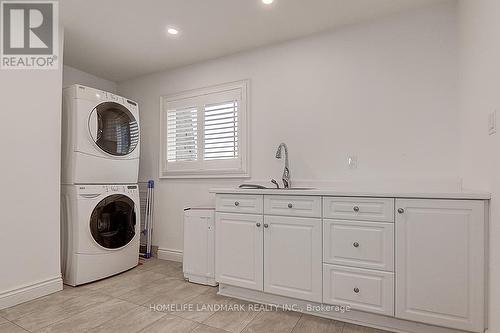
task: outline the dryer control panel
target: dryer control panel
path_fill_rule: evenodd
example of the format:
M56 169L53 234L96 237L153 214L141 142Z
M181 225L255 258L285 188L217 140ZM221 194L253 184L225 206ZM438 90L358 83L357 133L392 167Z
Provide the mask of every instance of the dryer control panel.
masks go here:
M64 93L67 98L83 99L98 102L115 102L121 104L125 106L131 110L137 110L137 104L136 102L126 98L112 93L81 85L77 84L72 86L71 86L64 89Z

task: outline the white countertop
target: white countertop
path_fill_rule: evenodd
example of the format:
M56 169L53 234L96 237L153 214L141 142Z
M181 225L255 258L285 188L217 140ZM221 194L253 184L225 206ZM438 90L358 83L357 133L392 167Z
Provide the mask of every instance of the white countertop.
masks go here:
M251 189L229 188L212 188L209 193L230 194L250 194L281 195L294 195L325 196L367 197L383 197L406 198L423 198L446 199L461 199L488 200L491 198L491 194L487 192L467 191L458 191L454 192L440 191L415 191L401 190L365 189L361 190L332 188L317 188L309 190L299 189Z

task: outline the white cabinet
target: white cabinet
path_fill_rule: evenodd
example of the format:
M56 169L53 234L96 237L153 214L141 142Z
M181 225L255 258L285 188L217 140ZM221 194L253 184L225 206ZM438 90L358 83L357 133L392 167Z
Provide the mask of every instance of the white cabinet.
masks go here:
M488 202L484 200L407 199L294 195L250 195L238 194L216 194L216 280L223 285L252 289L248 294L243 290L236 291L235 297L259 298L257 291L263 292L261 301L268 302L278 295L276 302L285 299L337 305L349 305L356 311L353 316L377 327L382 321L397 331L428 332L448 328L472 332L485 332L485 285L487 213Z
M263 195L245 195L223 194L217 194L215 199L216 203L216 211L219 212L238 213L259 214L263 213Z
M224 283L245 288L259 290L263 290L263 215L257 215L243 214L221 213L216 212L216 280L220 283Z
M271 215L292 216L301 217L314 217L321 218L321 198L312 196L296 196L270 195L264 197L264 215Z
M321 302L322 298L322 222L320 218L261 215L254 214L262 210L263 196L253 195L217 195L216 203L216 280L220 283L312 301ZM321 197L309 197L271 196L267 200L268 211L275 213L279 212L318 216L321 214ZM244 211L252 214L225 213L220 211Z
M355 197L323 197L323 217L326 218L338 219L374 221L389 222L394 222L394 198L377 198Z
M394 273L332 265L324 264L323 274L324 294L323 302L327 304L351 306L353 309L393 316L394 314Z
M484 282L485 252L484 240L485 230L485 206L483 201L465 200L396 199L396 317L420 322L476 332L484 332Z
M322 250L321 241L321 219L309 218L274 216L264 216L264 291L275 294L311 301L322 302L322 263L321 254Z
M326 263L373 269L387 271L393 271L394 265L394 223L366 222L362 221L336 220L324 219L323 226L323 246L324 250L323 255L323 261Z
M186 279L191 282L216 286L215 275L215 213L213 209L187 209L184 214L184 240L183 263L183 272Z

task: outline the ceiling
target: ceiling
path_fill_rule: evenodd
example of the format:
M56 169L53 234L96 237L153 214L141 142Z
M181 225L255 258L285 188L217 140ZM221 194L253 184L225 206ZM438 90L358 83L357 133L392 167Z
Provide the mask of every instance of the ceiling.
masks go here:
M258 47L301 37L380 16L424 6L442 0L276 0L270 5L265 5L259 0L60 0L60 16L65 29L64 63L84 71L118 82L146 74L178 67ZM169 25L180 29L180 34L175 38L167 36L166 29Z

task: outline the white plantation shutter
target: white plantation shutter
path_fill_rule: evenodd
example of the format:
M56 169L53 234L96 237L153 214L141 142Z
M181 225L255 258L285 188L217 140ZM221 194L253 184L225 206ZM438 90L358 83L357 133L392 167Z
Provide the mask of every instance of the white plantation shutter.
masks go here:
M204 112L204 160L230 159L234 159L238 158L238 113L237 100L208 105L205 105Z
M233 83L183 93L168 97L162 98L162 129L160 177L170 178L243 177L248 176L247 144L247 81L241 81Z
M183 109L167 110L167 162L186 161L193 161L197 160L197 151L198 147L197 138L198 134L197 129L197 108L187 108Z

